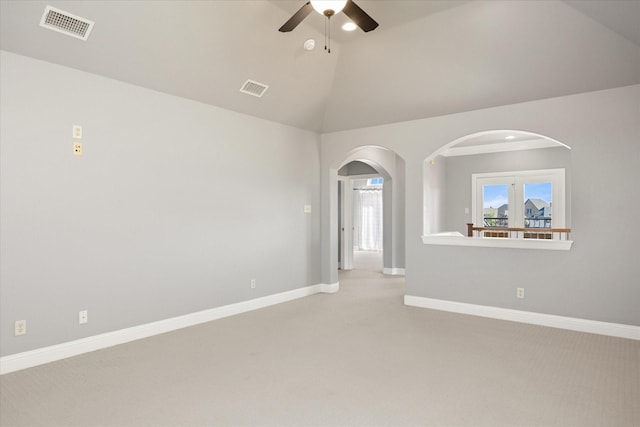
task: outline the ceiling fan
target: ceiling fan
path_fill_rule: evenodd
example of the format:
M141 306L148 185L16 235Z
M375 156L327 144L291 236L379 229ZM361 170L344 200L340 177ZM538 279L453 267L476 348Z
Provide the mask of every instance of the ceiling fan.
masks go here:
M324 1L322 0L312 0L307 2L278 30L281 32L290 32L300 24L314 9L319 13L325 16L329 19L342 11L348 18L365 32L371 31L378 27L378 23L359 7L354 1L350 0Z

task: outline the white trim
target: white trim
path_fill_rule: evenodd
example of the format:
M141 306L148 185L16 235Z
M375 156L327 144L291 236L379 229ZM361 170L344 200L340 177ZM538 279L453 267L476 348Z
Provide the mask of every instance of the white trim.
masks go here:
M333 284L320 284L321 293L335 293L339 291L339 282L337 282Z
M397 275L404 276L405 274L405 269L403 268L383 268L383 274L388 275Z
M488 247L505 248L530 249L557 250L567 251L571 249L573 242L572 240L557 240L535 239L520 239L498 238L471 237L459 236L449 236L440 233L432 235L422 235L423 244L430 245L463 246Z
M545 138L537 138L528 140L499 142L499 143L486 144L467 146L450 147L440 153L443 157L461 156L482 154L503 152L516 151L559 147L558 142Z
M577 331L637 340L640 340L640 326L613 323L539 313L457 302L415 296L405 295L404 300L405 305L471 315L518 322Z
M237 303L149 323L51 346L6 356L0 358L0 375L44 364L89 352L180 329L247 312L319 293L333 293L338 291L339 283L332 284L319 284Z

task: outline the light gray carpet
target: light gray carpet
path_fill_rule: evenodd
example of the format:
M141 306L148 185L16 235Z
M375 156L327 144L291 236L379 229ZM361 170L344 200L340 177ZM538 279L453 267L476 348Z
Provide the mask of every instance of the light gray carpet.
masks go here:
M1 377L0 424L4 426L187 426L287 425L358 426L640 426L640 342L403 306L403 280L370 270L358 270L340 273L340 293L330 295L322 294L6 375ZM380 267L379 259L359 253L354 266Z

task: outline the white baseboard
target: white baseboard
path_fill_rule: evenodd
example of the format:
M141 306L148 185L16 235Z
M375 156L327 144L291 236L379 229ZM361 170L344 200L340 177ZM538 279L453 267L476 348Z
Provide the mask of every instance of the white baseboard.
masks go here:
M176 330L243 313L319 293L336 293L339 289L339 283L332 284L319 284L211 309L115 331L38 349L6 356L0 358L0 375L36 366L93 351Z
M403 268L383 268L383 274L388 275L399 275L404 276L405 274L405 269Z
M405 295L404 300L405 305L451 312L525 323L570 330L637 340L640 340L640 326L612 323L532 312L463 303L415 296Z
M335 293L339 291L339 282L337 282L333 284L324 284L318 285L322 288L320 292L325 293Z

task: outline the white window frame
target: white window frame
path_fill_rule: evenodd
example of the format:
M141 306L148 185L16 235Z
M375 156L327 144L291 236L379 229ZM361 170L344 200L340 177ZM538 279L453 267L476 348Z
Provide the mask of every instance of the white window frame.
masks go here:
M524 193L523 184L552 182L552 195L553 211L552 228L565 228L566 220L566 207L565 168L558 169L531 170L521 171L478 173L472 174L472 216L475 226L484 226L482 186L489 185L509 184L509 227L524 228Z

